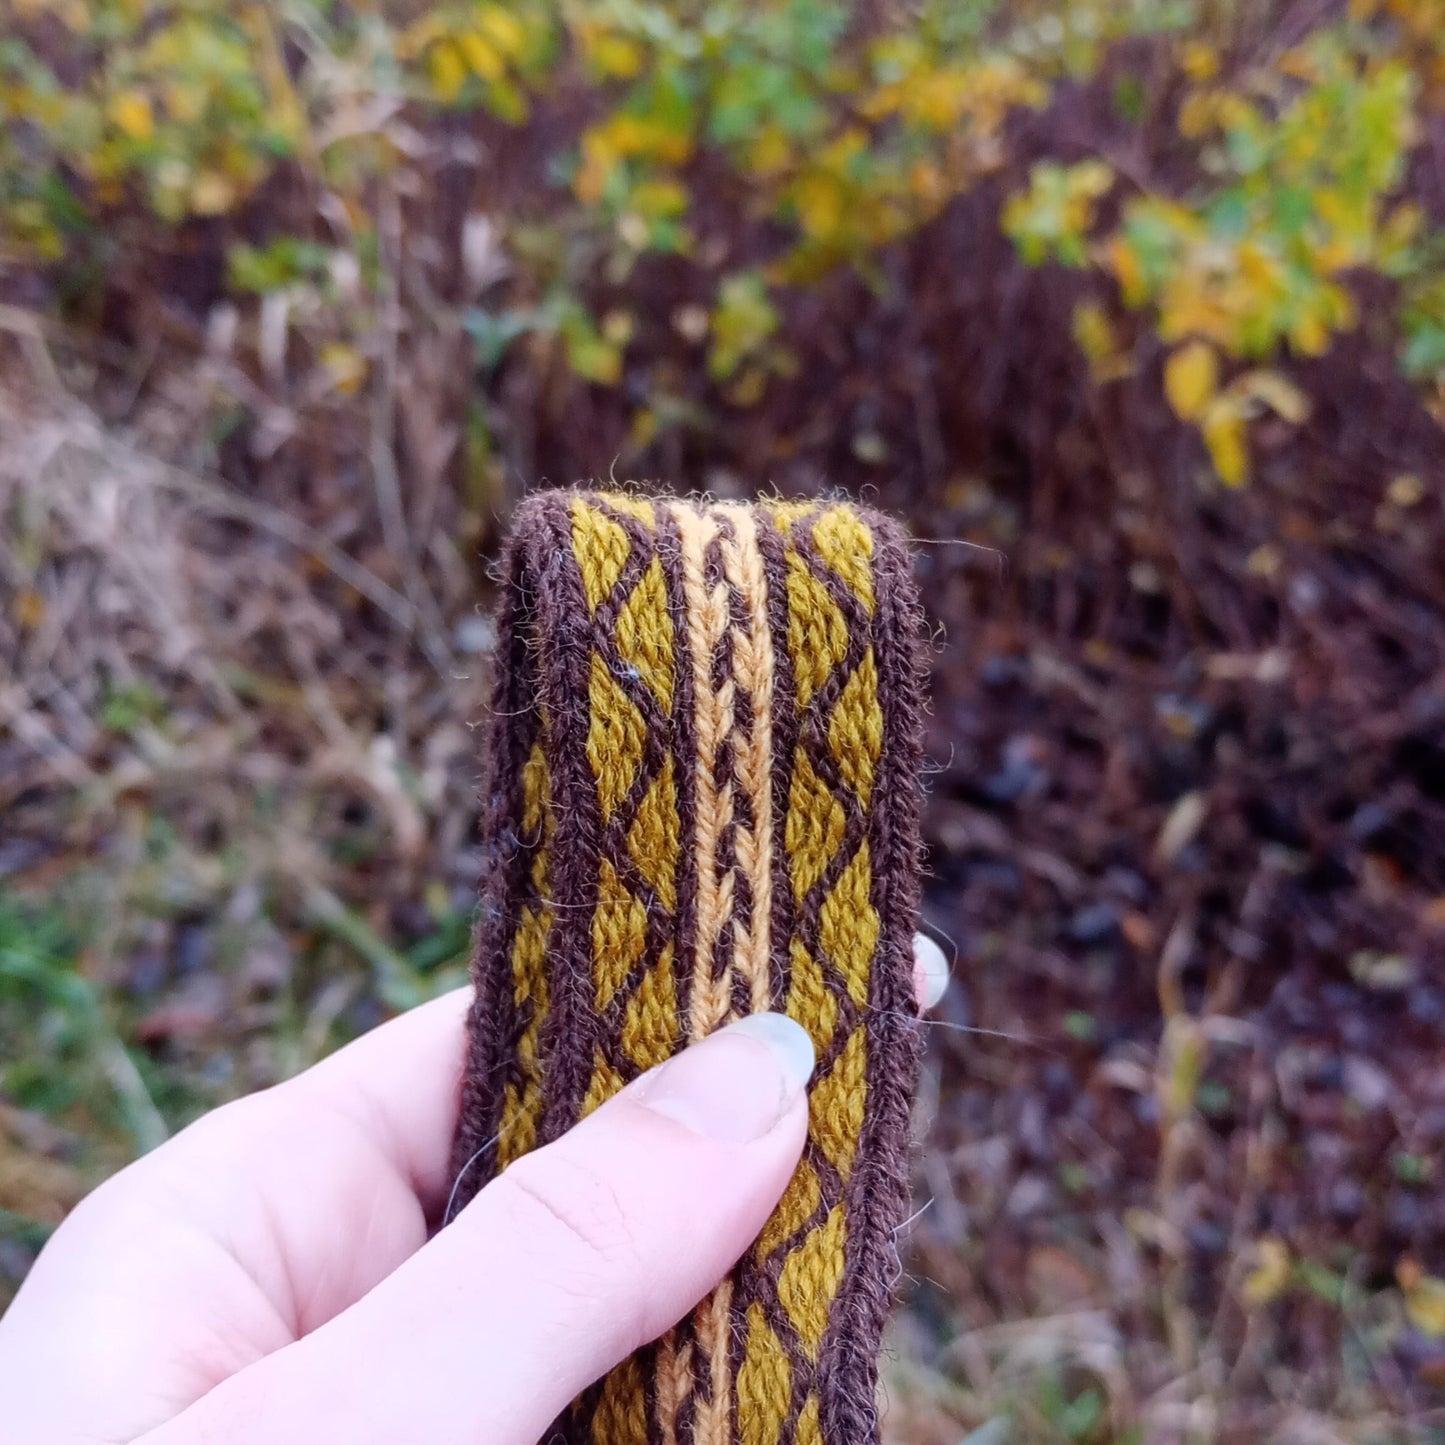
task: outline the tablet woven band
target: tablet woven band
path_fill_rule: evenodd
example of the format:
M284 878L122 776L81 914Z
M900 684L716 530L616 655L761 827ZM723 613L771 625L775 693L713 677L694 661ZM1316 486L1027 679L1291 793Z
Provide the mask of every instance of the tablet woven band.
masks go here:
M547 492L519 507L507 556L484 828L486 858L467 1078L456 1155L460 1203L521 1154L556 1137L635 1077L743 1013L781 1008L808 1028L818 1052L805 1154L774 1216L732 1274L690 1317L578 1400L556 1429L562 1439L597 1445L858 1445L876 1437L876 1356L895 1265L893 1234L905 1207L908 1116L918 1050L910 962L918 880L918 612L907 554L891 521L842 503L698 504L609 493Z

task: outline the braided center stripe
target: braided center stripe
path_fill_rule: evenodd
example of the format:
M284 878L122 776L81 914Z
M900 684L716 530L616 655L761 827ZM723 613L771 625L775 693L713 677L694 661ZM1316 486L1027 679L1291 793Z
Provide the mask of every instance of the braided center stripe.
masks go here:
M911 938L917 914L920 617L905 547L889 519L844 502L707 504L602 492L549 491L520 506L506 556L483 837L485 859L466 1082L455 1154L459 1205L519 1156L559 1135L634 1078L744 1013L781 1008L807 1028L818 1052L805 1154L778 1208L730 1277L682 1323L576 1400L551 1437L591 1445L856 1445L877 1439L876 1358L896 1262L893 1235L907 1202L906 1141L918 1046L911 985Z

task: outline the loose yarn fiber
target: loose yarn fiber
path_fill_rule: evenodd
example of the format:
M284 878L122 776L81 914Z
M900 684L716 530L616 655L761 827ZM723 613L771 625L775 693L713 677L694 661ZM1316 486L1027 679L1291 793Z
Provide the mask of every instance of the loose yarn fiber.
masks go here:
M902 534L885 516L842 502L697 503L617 493L552 490L521 504L506 554L483 841L485 858L467 1072L455 1158L458 1207L518 1156L558 1136L636 1076L742 1014L780 1008L808 1028L818 1053L805 1154L775 1214L728 1279L683 1323L612 1372L558 1421L554 1438L591 1445L863 1445L876 1439L876 1359L896 1261L893 1233L907 1204L907 1135L918 1048L910 946L919 902L920 614Z

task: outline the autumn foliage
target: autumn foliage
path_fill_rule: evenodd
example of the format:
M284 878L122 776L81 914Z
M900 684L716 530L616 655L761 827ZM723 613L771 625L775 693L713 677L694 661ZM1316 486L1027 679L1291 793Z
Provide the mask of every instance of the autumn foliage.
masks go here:
M375 356L345 316L350 277L375 298L373 197L378 179L426 169L457 118L474 117L489 147L525 146L532 172L520 213L498 223L509 285L487 292L469 319L484 369L526 335L555 338L577 378L606 388L669 363L668 348L706 347L706 374L724 404L749 407L798 366L788 301L844 267L881 289L889 246L925 227L958 197L999 175L1008 179L1000 221L1026 265L1058 264L1098 279L1074 312L1073 333L1101 387L1129 376L1150 344L1164 346L1163 391L1177 418L1200 433L1218 477L1237 486L1250 475L1250 424L1268 414L1299 425L1312 406L1291 362L1321 356L1362 321L1354 280L1368 272L1389 282L1388 316L1370 318L1437 415L1445 404L1445 245L1409 186L1412 158L1445 93L1445 14L1438 0L1359 0L1259 54L1206 2L942 3L858 7L846 0L728 0L698 8L666 0L459 0L435 7L191 0L12 0L0 57L0 257L7 268L42 268L80 310L103 286L122 217L126 244L162 256L193 252L198 222L219 223L235 298L301 291L338 315L319 327L315 363L341 393L362 388ZM1014 121L1104 74L1122 134L1138 127L1138 156L1168 155L1163 173L1100 141L1018 164ZM668 339L641 338L628 278L659 257L684 268L690 297ZM687 417L635 403L630 441L640 447ZM322 212L296 232L294 210L267 201L300 188ZM1148 82L1130 71L1147 49Z

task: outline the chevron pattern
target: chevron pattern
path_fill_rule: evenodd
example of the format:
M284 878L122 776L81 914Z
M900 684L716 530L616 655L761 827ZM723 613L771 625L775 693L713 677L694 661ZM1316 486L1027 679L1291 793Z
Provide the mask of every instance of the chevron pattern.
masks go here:
M786 1011L810 1030L819 1060L811 1097L809 1138L801 1164L750 1258L739 1269L737 1297L747 1330L740 1379L753 1403L747 1445L814 1445L821 1439L816 1370L844 1271L848 1236L846 1189L867 1103L866 1013L881 923L873 901L868 829L872 787L882 743L883 723L871 637L873 611L872 532L850 509L778 508L772 518L784 541L787 655L793 677L792 753L783 837L793 906Z
M593 625L587 691L589 720L585 748L603 831L597 866L597 895L591 918L592 972L596 1013L600 1022L591 1079L580 1110L584 1116L638 1074L670 1057L681 1043L677 998L676 916L681 842L673 719L677 653L667 583L659 553L655 512L650 502L614 498L610 506L577 498L571 504L571 541Z

